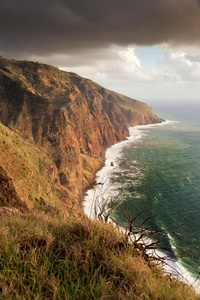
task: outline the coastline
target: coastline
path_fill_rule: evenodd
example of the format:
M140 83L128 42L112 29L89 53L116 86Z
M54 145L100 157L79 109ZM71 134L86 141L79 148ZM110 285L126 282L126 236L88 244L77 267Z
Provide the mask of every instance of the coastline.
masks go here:
M115 189L109 191L109 183L110 179L119 166L120 160L120 155L127 144L135 142L144 136L142 129L145 129L157 126L161 126L166 125L170 123L177 123L180 121L171 121L167 120L164 122L155 124L141 125L134 126L129 128L129 136L125 140L115 144L107 149L105 152L105 162L103 167L97 172L95 177L96 183L92 185L92 188L85 191L84 196L82 203L84 212L89 218L95 218L95 209L98 210L98 205L102 203L111 195L111 192L116 193ZM173 275L179 279L187 284L193 285L196 279L180 264L178 260L169 260L164 268L165 272ZM197 281L193 287L196 291L196 292L200 293L199 285ZM159 256L166 256L166 254L159 250L155 250ZM111 161L115 165L111 167Z
M113 172L119 167L120 157L124 147L129 144L140 139L143 135L141 133L141 129L145 129L157 126L162 126L171 122L172 121L165 120L160 123L140 125L133 126L128 128L129 130L129 136L123 140L119 142L114 144L110 147L105 150L104 155L104 162L101 168L96 173L94 178L94 183L83 192L83 198L81 206L85 213L88 217L92 217L90 215L91 205L95 197L100 198L99 202L103 200L102 198L104 194L105 197L110 195L106 195L106 190L109 184L109 180ZM93 206L92 210L95 210ZM95 204L98 206L98 203Z
M93 174L93 180L86 188L82 190L82 194L79 200L79 206L84 212L84 205L83 205L85 197L86 197L88 189L89 190L93 190L95 188L96 184L96 176L98 172L102 169L105 164L106 158L106 154L105 154L107 150L110 147L106 147L102 150L101 157L102 163L100 168Z

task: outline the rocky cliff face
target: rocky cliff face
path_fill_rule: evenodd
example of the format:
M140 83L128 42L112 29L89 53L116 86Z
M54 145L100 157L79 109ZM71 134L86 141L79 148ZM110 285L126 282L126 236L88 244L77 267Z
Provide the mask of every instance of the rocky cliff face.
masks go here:
M63 187L66 193L66 199L76 199L80 194L81 190L91 184L95 172L102 164L102 154L105 148L116 142L124 139L128 134L128 126L161 122L162 120L155 115L150 107L143 103L126 97L110 91L89 80L83 78L73 73L64 72L54 67L33 62L9 60L0 58L0 121L5 125L30 142L39 145L52 161L54 167L48 168L44 168L46 173L54 184L58 184Z

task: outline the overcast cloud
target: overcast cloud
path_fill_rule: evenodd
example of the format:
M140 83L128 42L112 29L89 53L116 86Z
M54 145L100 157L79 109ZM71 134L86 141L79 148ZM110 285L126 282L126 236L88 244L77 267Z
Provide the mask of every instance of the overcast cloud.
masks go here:
M81 52L86 49L97 48L106 48L111 44L115 44L121 46L126 46L131 44L140 45L150 45L164 43L176 45L200 46L199 38L200 20L200 1L194 0L104 0L0 0L0 46L2 52L18 55L25 55L33 54L38 55L59 54L64 54L74 52Z

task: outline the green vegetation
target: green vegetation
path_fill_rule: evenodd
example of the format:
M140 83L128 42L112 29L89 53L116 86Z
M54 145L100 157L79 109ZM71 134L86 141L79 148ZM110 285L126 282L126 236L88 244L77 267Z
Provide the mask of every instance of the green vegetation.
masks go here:
M39 157L39 169L42 176L44 176L45 175L43 163L41 157Z
M145 261L143 257L136 251L134 244L130 245L124 235L119 232L110 225L82 218L78 221L76 216L67 219L60 216L55 217L48 214L32 214L6 217L0 218L0 299L123 299L170 299L179 300L199 299L191 288L172 278L163 275L163 271Z
M59 189L55 184L52 190L52 180L46 173L45 168L50 169L55 168L50 158L46 155L44 150L41 146L37 146L24 139L0 123L0 193L1 197L0 202L0 206L13 206L17 208L24 206L30 209L36 208L43 210L43 206L39 205L37 199L42 198L47 205L52 205L56 204L59 209L64 209L65 205L58 197Z
M4 169L0 166L0 207L14 207L22 211L27 211L27 206L21 200L16 191L11 179L6 173Z

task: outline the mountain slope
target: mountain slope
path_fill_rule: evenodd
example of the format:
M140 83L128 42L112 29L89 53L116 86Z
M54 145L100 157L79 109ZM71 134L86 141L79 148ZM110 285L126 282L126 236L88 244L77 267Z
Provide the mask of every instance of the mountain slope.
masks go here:
M76 205L82 190L92 182L95 171L102 165L104 148L128 136L128 126L139 124L157 123L161 121L146 104L137 101L107 90L94 83L75 74L63 72L53 67L32 62L8 60L0 58L0 259L0 299L7 299L156 299L199 299L191 288L169 276L163 276L163 272L146 253L140 244L128 243L128 235L124 235L111 225L89 220Z
M60 183L58 178L56 165L54 163L47 155L42 147L30 142L29 140L25 140L16 133L6 127L0 122L0 206L7 207L14 207L22 212L26 212L36 210L42 211L55 210L55 209L67 212L66 201L67 190Z
M87 79L85 79L73 73L68 73L60 70L54 67L33 62L9 60L0 58L0 119L3 124L16 132L22 137L42 147L45 154L52 160L56 167L54 182L58 179L60 184L64 187L67 194L66 198L73 199L77 199L83 189L92 183L95 171L99 169L102 164L102 155L105 148L116 142L124 139L128 134L128 125L145 124L161 122L162 120L155 115L151 109L145 104L110 91Z

